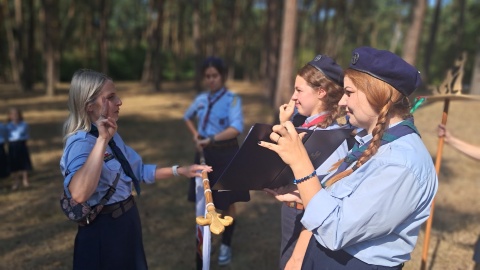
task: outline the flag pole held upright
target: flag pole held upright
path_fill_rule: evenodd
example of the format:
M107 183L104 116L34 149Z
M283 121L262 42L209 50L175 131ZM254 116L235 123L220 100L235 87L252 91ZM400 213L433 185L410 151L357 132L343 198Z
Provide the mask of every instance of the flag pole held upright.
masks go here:
M225 228L233 223L233 219L231 216L227 216L221 217L221 214L217 213L215 206L213 202L212 192L210 188L210 185L208 177L208 173L204 170L202 173L205 201L206 212L205 216L197 216L196 223L201 226L210 226L210 231L213 233L218 235L224 232ZM201 164L205 164L205 159L202 152L201 154L200 161Z
M429 217L426 224L425 235L422 253L421 270L425 270L427 265L428 252L430 236L432 224L434 209L434 204L435 200L433 200L432 203ZM439 137L436 156L435 167L437 175L439 175L441 166L442 154L443 153L444 137ZM442 119L441 123L445 126L447 122L448 114L450 99L445 97L444 102L444 106L442 115Z

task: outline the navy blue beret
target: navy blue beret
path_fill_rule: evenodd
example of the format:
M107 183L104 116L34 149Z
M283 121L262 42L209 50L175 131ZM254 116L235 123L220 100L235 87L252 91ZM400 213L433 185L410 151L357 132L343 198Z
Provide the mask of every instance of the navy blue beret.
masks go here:
M389 84L404 95L408 96L414 92L422 83L420 72L414 67L392 52L385 50L380 50L369 47L360 47L353 50L351 61L349 68L366 73Z
M342 68L331 58L327 56L323 55L318 55L312 60L311 60L308 64L314 67L323 73L327 78L331 80L335 83L343 87L343 83L344 73Z

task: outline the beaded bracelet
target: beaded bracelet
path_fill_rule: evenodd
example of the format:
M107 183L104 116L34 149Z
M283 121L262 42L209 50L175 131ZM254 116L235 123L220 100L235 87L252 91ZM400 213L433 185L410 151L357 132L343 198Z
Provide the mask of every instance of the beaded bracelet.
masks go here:
M314 177L318 175L317 174L315 170L312 173L302 178L298 179L294 179L293 182L294 184L298 184Z

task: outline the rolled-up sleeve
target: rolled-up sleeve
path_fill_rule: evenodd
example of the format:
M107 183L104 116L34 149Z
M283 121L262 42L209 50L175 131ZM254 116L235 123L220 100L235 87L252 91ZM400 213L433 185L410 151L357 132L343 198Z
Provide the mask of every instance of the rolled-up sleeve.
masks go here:
M371 160L352 174L338 182L330 188L321 190L312 198L307 207L302 222L305 228L313 232L318 242L332 250L337 250L355 243L376 238L390 233L414 212L422 200L422 192L419 182L409 169L402 165Z

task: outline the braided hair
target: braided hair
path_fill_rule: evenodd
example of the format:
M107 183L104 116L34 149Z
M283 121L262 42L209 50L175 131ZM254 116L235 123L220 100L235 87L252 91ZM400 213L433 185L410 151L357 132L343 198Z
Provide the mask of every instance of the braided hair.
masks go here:
M341 179L347 176L367 162L370 158L376 154L381 145L381 140L385 131L388 127L390 118L394 116L401 116L402 120L410 116L409 110L410 108L410 104L407 97L402 94L389 84L381 80L362 72L351 69L347 69L344 76L349 77L358 90L364 92L369 103L378 114L378 118L375 126L372 132L372 140L367 149L362 154L354 166L334 176L326 182L326 187L330 186ZM338 169L338 168L343 161L343 159L332 165L331 171Z

